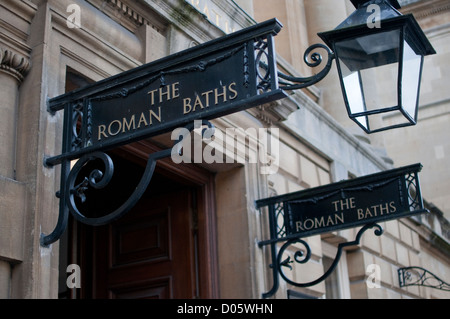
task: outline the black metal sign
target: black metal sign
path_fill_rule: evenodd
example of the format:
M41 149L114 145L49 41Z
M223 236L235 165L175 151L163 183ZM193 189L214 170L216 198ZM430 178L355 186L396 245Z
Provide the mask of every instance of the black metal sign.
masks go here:
M211 119L240 110L247 108L253 104L241 102L256 97L256 102L269 97L264 94L258 95L255 77L250 80L250 74L245 75L245 69L249 67L249 56L247 42L213 54L209 54L187 62L181 63L176 67L132 82L126 86L109 90L100 95L88 98L88 106L91 112L92 135L88 136L88 144L93 146L124 139L131 140L135 136L156 134L185 125L197 119ZM270 98L277 98L275 94Z
M368 184L364 182L364 178L357 181L361 184L356 184L347 188L342 188L342 185L338 185L339 189L326 193L318 191L313 197L285 202L287 209L285 217L286 235L299 235L303 237L321 233L344 229L381 221L399 218L411 214L409 200L404 177L400 177L393 177L387 180L381 180L377 182L370 181Z
M274 287L262 297L268 297L274 294L278 287L278 273L290 284L300 287L307 287L315 285L325 279L336 267L344 247L358 244L363 233L369 229L376 227L376 235L382 235L382 228L377 223L427 212L423 204L418 175L422 167L419 163L405 167L302 191L259 200L256 203L257 208L268 207L270 232L270 239L259 242L260 247L270 244L272 256L274 277ZM292 268L290 264L294 262L289 257L283 260L283 254L290 245L302 245L306 248L296 252L293 259L298 263L305 263L311 258L311 252L308 244L300 238L354 227L363 226L359 231L355 241L339 244L336 257L330 268L318 279L308 283L298 283L291 280L283 273L282 266ZM278 242L285 242L279 251L276 247Z
M285 97L286 95L278 86L277 70L273 38L281 29L281 24L274 19L181 52L96 83L83 89L54 98L49 101L49 111L53 113L63 109L69 117L66 121L69 129L66 133L65 142L69 144L63 154L47 159L46 164L51 165L60 164L62 159L75 159L85 154L104 150L161 134L179 127L184 127L198 119L209 120Z
M276 218L278 230L275 240L281 240L294 237L305 237L327 232L356 227L367 224L390 220L425 212L419 186L418 173L421 169L420 163L405 167L323 186L293 193L260 200L256 203L258 208L266 206L271 207L278 216Z

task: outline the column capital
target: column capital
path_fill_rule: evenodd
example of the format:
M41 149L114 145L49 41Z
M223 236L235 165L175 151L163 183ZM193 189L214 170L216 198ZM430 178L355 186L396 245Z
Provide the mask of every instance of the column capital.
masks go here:
M25 57L20 54L13 51L8 48L0 47L0 72L4 72L12 76L17 79L21 83L24 79L24 78L31 67L31 63L29 59Z

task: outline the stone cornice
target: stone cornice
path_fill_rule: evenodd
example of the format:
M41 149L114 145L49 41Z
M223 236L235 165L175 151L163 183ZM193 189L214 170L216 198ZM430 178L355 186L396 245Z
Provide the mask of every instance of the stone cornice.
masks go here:
M288 97L287 98L258 106L247 110L248 114L249 113L265 124L268 127L279 124L287 119L291 113L299 109L298 105L292 98Z
M161 34L165 33L166 26L165 22L154 13L150 12L146 6L139 1L113 0L87 0L88 2L102 11L110 17L132 32L135 32L141 25L147 25L151 27Z
M404 14L412 13L417 19L421 19L448 11L450 11L450 3L446 0L432 0L430 1L419 1L411 3L402 7L401 12Z
M29 59L7 48L0 47L0 71L8 74L14 77L21 83L27 73L31 67L31 63Z

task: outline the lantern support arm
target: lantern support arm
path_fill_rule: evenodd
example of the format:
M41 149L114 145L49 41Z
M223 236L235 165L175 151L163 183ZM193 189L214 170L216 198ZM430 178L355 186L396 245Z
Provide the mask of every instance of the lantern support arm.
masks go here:
M319 66L325 61L322 54L316 51L321 50L326 52L326 64L321 71L316 74L312 76L306 77L297 77L288 75L278 71L279 83L280 88L284 90L294 90L306 88L319 82L325 78L330 71L332 67L332 63L335 58L335 54L331 50L329 47L323 44L318 43L312 45L306 50L304 54L303 59L305 63L308 67L314 68Z

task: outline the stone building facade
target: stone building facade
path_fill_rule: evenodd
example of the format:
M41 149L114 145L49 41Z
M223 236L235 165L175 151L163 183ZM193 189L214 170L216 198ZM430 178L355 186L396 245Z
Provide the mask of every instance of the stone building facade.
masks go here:
M275 39L280 70L293 75L313 74L300 60L309 44L319 42L316 32L333 29L352 12L352 5L346 0L251 1L183 0L85 0L0 0L0 298L133 298L148 297L175 298L258 298L271 287L272 280L268 252L256 244L268 235L267 214L255 208L255 201L276 194L283 194L390 169L403 161L402 154L394 154L393 140L409 140L412 144L424 137L413 128L401 131L405 136L381 135L367 136L357 130L345 113L335 71L317 85L294 93L285 99L213 120L214 125L221 131L231 128L279 128L279 156L270 153L255 135L246 136L225 155L238 160L225 164L175 164L169 159L158 162L155 180L129 217L110 225L94 228L85 226L71 220L63 238L47 247L40 245L41 233L50 234L57 222L60 167L45 167L43 159L61 153L63 121L62 112L50 114L46 108L49 99L276 16L285 27ZM450 260L446 201L425 186L425 199L432 198L428 217L408 218L382 223L386 233L379 237L367 232L359 245L346 250L338 267L330 279L310 288L295 288L282 282L274 298L301 297L324 298L449 298L449 292L427 287L399 287L397 268L420 265L449 283ZM111 150L110 154L119 165L119 188L99 197L98 207L121 196L123 191L141 171L146 155L172 145L168 134ZM357 230L351 229L307 238L313 254L311 261L291 274L300 281L312 280L323 274L336 253L338 243L353 240ZM445 51L445 21L449 8L444 1L433 1L437 9L420 19L433 44ZM427 90L425 83L424 117L429 109L445 116L446 96L434 99L434 94L446 93L445 88L432 86ZM427 176L445 171L446 140L434 146L437 162L426 163L422 176L428 185ZM262 151L277 167L272 174L261 174L261 163L251 163L250 158ZM67 265L79 265L81 273L81 289L67 286ZM442 71L443 78L448 64L439 53L426 63ZM372 264L380 268L375 288L368 283ZM420 10L420 1L405 6L405 10ZM159 228L160 239L148 238L153 228Z
M424 169L429 171L422 181L424 194L429 202L440 208L447 219L449 219L448 194L446 190L448 186L448 171L445 169L449 147L447 139L447 129L445 123L448 118L449 102L449 95L446 84L449 80L448 70L449 66L448 60L449 50L448 42L450 29L449 3L445 1L408 1L404 9L405 13L413 13L433 44L438 54L425 61L421 91L419 118L417 129L413 130L408 129L384 133L385 147L396 165L402 165L407 161L413 160L423 163ZM405 156L406 152L411 155Z

